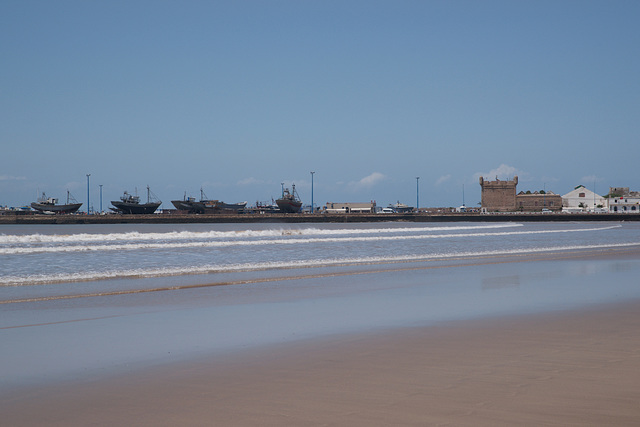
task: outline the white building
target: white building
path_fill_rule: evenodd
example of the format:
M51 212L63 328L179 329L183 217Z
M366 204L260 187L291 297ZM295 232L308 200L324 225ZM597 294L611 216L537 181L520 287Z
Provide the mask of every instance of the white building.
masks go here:
M593 192L582 185L579 185L572 191L562 196L562 205L563 211L575 212L578 211L596 211L602 209L606 209L608 205L608 199Z
M640 192L636 191L630 191L628 187L610 187L608 202L608 211L614 213L640 213Z
M640 197L636 196L623 196L619 197L613 197L609 198L609 212L616 213L640 213Z

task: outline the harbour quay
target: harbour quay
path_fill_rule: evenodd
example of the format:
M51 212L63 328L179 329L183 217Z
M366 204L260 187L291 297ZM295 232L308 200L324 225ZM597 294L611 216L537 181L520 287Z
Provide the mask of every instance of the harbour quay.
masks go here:
M122 224L146 224L215 223L346 223L369 222L520 222L555 222L578 221L640 221L640 214L604 213L523 213L519 212L503 213L472 213L462 212L458 213L450 212L444 213L413 212L409 213L352 213L344 214L308 213L286 214L279 213L257 214L208 214L194 215L172 214L118 214L98 215L78 214L56 215L37 214L21 215L8 214L0 215L0 224Z

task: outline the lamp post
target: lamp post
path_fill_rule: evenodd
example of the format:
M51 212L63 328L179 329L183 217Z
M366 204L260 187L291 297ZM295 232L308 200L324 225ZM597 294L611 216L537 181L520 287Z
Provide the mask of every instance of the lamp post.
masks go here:
M419 181L420 177L416 177L416 212L419 212Z
M99 185L100 189L100 211L101 215L103 211L103 206L102 202L103 198L102 199L103 189L103 185L101 184Z
M90 212L90 175L92 174L86 174L87 180L87 214L91 213Z
M463 203L462 206L466 208L465 201L465 196L464 183L462 186L462 199Z
M315 173L316 172L312 171L310 172L312 181L311 184L311 213L315 213L314 204L314 175Z

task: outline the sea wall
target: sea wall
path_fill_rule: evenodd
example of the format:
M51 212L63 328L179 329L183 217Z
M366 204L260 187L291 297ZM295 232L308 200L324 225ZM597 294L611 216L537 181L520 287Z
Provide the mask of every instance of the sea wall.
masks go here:
M573 214L561 213L548 214L534 213L502 213L498 214L460 213L432 214L428 213L384 214L249 214L227 215L178 215L162 214L140 215L123 215L119 214L99 215L74 214L70 215L0 215L0 224L113 224L140 223L163 224L198 223L339 223L403 221L408 222L541 222L568 221L640 221L640 214L603 213L597 214L577 213Z

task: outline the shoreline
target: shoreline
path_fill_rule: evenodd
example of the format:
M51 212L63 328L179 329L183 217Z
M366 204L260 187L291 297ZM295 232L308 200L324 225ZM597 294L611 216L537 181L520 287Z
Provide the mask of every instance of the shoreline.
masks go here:
M14 390L4 395L1 406L4 421L12 425L123 425L132 423L154 425L345 425L361 426L450 424L475 426L514 425L637 425L640 415L637 402L640 397L640 334L640 299L629 302L594 306L575 310L455 321L424 327L409 327L378 332L338 335L283 344L155 366L101 380L90 380Z
M640 214L608 213L595 214L591 213L576 214L562 213L544 214L538 213L493 213L489 214L469 213L458 213L436 214L427 213L383 214L301 214L162 214L140 215L117 214L99 215L73 214L64 215L22 214L8 214L0 215L0 225L88 224L178 224L201 223L346 223L369 222L455 222L585 222L618 221L640 221Z

